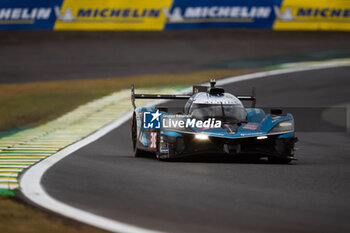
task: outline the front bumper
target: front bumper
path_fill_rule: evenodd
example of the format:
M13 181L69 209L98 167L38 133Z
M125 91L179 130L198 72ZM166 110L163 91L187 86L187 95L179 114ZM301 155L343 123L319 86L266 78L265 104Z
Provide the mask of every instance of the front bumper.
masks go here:
M199 140L195 138L195 134L183 134L179 137L175 137L166 135L161 135L160 148L167 148L164 153L161 152L164 156L173 158L186 156L194 154L207 153L219 153L231 155L252 154L257 155L261 157L266 156L274 156L279 157L288 155L290 157L292 154L288 151L294 151L294 145L297 140L297 137L281 138L277 138L281 135L269 135L264 139L257 139L257 137L235 138L226 138L209 136L208 140Z

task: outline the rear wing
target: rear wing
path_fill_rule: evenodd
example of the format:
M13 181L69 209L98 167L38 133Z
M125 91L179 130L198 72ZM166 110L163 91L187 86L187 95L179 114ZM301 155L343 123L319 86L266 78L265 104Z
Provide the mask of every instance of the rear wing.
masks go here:
M193 91L192 95L181 95L159 94L135 94L135 90L134 85L132 85L131 90L131 99L133 107L136 108L135 101L135 99L173 99L171 100L180 99L188 99L194 94L198 92L206 92L211 87L203 86L193 86ZM236 96L239 100L244 101L252 101L252 108L255 108L256 102L255 92L255 88L253 86L252 90L252 94L251 96L245 95L240 95Z
M250 107L255 108L256 106L256 100L255 87L252 87L252 89L251 96L245 95L238 95L236 96L239 100L244 101L252 101L252 106Z
M131 90L131 99L133 107L136 108L135 101L135 99L174 99L188 99L192 96L188 95L178 95L160 94L135 94L134 85L132 85Z

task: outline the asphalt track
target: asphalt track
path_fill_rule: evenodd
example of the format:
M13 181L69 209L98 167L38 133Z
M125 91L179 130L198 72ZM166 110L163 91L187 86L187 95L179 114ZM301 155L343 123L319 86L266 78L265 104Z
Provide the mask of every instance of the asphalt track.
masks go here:
M213 69L230 68L250 68L263 67L291 61L319 60L337 57L350 57L350 32L294 31L281 31L242 29L202 29L200 30L175 30L155 32L110 32L38 31L0 31L0 83L10 83L95 78L120 77L132 75L174 73Z
M159 162L152 158L133 158L131 150L130 121L95 142L81 149L57 163L43 177L42 184L49 195L67 204L113 219L145 228L170 232L337 232L350 232L350 158L349 132L298 132L300 150L295 155L300 160L289 165L268 164L265 160L256 160L228 159L211 155L202 158L173 162ZM350 67L320 70L292 73L236 83L224 87L230 92L240 94L249 93L252 84L257 88L259 106L304 107L327 107L350 102Z

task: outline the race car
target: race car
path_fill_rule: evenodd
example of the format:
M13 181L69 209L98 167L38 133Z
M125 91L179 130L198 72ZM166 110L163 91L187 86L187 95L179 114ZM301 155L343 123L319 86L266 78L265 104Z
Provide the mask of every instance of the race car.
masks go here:
M245 156L266 157L273 163L288 163L294 160L295 144L297 140L294 130L294 120L291 114L283 114L282 109L271 109L269 114L265 113L263 109L255 107L256 103L255 91L252 89L252 95L242 96L226 93L224 89L216 86L216 80L210 80L210 86L194 86L192 95L135 94L133 85L131 91L131 98L134 109L132 117L132 128L131 133L133 145L133 152L136 157L142 156L146 152L151 152L155 154L157 159L163 160L199 154L223 154L233 156ZM173 113L165 106L141 107L136 107L134 99L159 99L186 100L183 108ZM252 101L252 107L246 109L241 101Z

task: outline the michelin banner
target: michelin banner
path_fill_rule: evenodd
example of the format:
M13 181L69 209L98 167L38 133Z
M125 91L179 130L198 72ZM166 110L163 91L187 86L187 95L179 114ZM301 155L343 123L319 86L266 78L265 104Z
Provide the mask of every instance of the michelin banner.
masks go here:
M57 18L54 9L60 9L62 4L63 0L0 0L0 29L4 30L29 29L47 29L52 30Z
M273 27L274 30L350 30L350 0L284 0L280 8L274 4L274 10L276 14L276 18Z
M191 28L206 28L210 27L215 28L272 28L275 16L273 9L273 3L280 7L282 1L241 0L230 1L226 0L218 0L214 1L204 0L174 0L174 1L170 10L165 10L167 20L166 22L165 29Z
M0 0L0 29L6 30L27 29L60 30L157 30L203 28L261 28L279 30L350 30L350 0L153 0L147 1L141 0L15 0Z
M53 29L58 30L163 30L166 22L166 18L163 10L169 8L172 3L172 0L153 0L149 1L143 0L74 0L65 0L61 8L56 13L57 19Z

